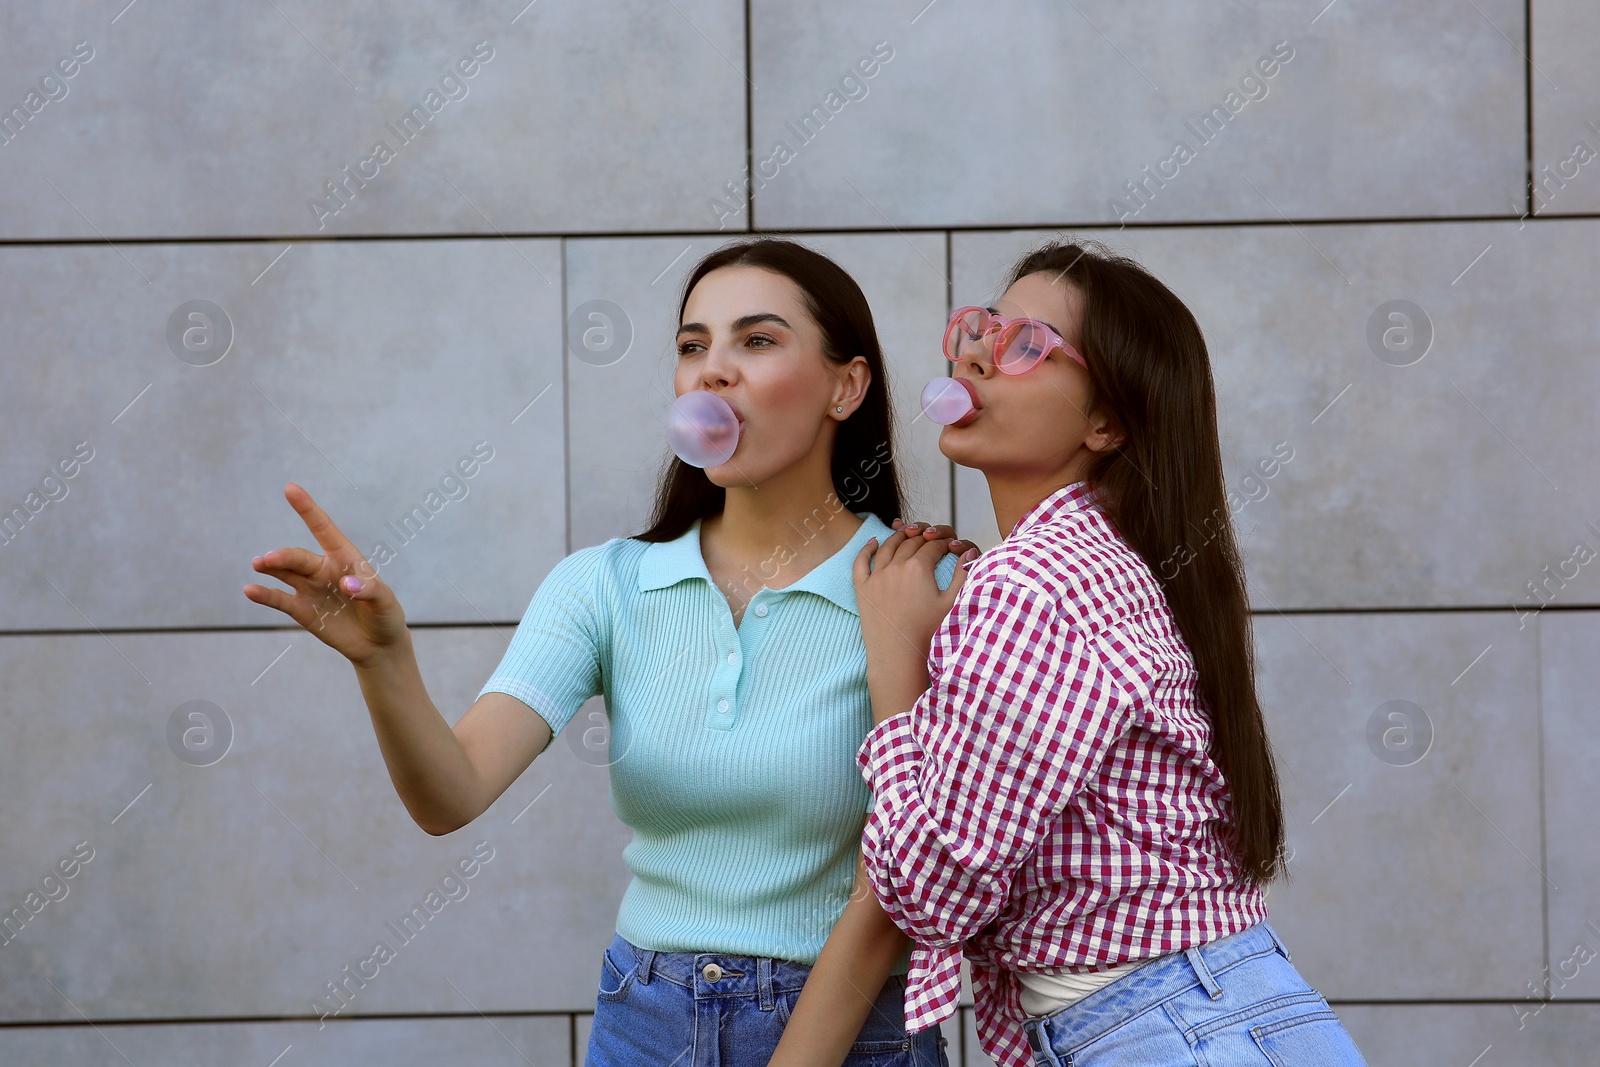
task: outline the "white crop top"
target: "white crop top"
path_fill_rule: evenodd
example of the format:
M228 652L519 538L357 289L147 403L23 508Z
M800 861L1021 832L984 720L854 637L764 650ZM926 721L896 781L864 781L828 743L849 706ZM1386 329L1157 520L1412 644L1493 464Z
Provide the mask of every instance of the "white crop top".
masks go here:
M1013 972L1021 985L1020 1004L1029 1017L1038 1017L1052 1013L1077 1001L1160 957L1128 961L1103 971L1075 973L1069 972L1043 973L1017 971Z

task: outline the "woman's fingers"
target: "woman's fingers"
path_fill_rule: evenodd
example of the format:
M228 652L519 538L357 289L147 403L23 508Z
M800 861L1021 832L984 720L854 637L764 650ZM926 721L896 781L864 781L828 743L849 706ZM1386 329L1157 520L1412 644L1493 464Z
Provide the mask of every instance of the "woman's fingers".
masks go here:
M955 552L959 554L966 550L957 548L955 540L950 537L939 537L924 541L919 547L919 553L917 558L925 562L927 571L931 574L945 555L950 552Z
M874 566L894 559L899 548L909 540L903 528L896 530L888 536L884 538L878 546L878 554L875 558Z
M868 580L871 562L879 547L875 538L869 540L858 553L852 565L852 574L853 580L858 589L862 584Z
M353 544L338 528L324 510L320 508L306 490L294 483L288 483L285 488L285 495L325 551L330 554L346 550L356 552Z
M946 553L953 553L964 558L958 567L966 565L965 555L979 547L972 541L956 537L954 527L948 524L908 523L897 517L892 523L894 533L883 541L873 562L873 569L882 564L910 560L922 553L931 573ZM864 549L859 559L864 560L874 554Z
M314 577L322 571L325 557L300 547L289 547L272 550L254 559L252 563L255 569L264 573L272 573L277 570L290 571L308 578ZM274 577L282 577L282 575L274 573Z
M253 562L254 569L261 573L275 578L290 586L298 593L309 593L319 589L325 589L325 584L317 580L296 568L274 566L266 562L264 557L258 557Z
M946 524L930 524L917 522L901 524L901 520L895 519L895 529L905 533L911 538L922 537L925 542L943 539L952 539L947 547L948 551L961 553L969 548L976 547L974 543L957 537L953 526Z
M296 596L285 591L251 583L243 587L244 595L253 602L278 610L288 616L299 625L309 628L309 622L315 618L310 611L306 609L304 601L297 600Z

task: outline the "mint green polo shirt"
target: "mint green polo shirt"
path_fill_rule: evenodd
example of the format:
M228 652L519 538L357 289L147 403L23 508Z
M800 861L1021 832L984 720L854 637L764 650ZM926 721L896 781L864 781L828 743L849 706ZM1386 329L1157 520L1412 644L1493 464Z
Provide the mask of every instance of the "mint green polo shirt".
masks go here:
M701 556L699 520L681 538L659 544L620 538L576 551L559 562L538 586L499 666L480 692L506 692L527 704L558 734L587 699L603 693L610 726L610 778L613 809L634 834L622 855L632 875L618 913L617 932L638 946L659 951L718 952L813 962L850 896L864 822L873 801L854 760L873 722L851 565L869 537L883 541L893 532L875 514L854 511L864 521L846 545L791 585L755 591L737 627ZM958 560L946 553L935 570L940 589L948 586ZM906 973L909 950L894 972Z

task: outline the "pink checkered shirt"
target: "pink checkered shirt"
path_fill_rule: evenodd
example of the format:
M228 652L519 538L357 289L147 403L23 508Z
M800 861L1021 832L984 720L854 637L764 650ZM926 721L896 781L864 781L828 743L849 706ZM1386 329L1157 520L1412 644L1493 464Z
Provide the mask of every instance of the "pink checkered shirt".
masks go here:
M1025 515L1006 539L973 563L952 609L936 633L927 662L932 683L912 708L873 727L857 756L875 800L864 833L865 866L885 911L914 941L906 998L906 1027L921 1030L951 1015L958 1005L962 951L971 965L978 1036L985 1052L1003 1067L1032 1067L1014 971L1098 970L1207 943L1266 919L1264 894L1243 879L1228 838L1229 794L1221 772L1208 756L1211 733L1193 662L1151 569L1115 530L1084 481L1056 490Z

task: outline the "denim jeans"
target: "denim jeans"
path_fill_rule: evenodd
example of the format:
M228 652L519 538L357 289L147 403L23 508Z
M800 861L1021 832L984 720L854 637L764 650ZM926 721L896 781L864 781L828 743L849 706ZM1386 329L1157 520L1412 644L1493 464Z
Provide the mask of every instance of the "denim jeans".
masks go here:
M1218 1067L1364 1067L1365 1061L1323 997L1308 985L1291 963L1288 952L1270 926L1265 921L1228 937L1153 961L1057 1012L1023 1023L1037 1067L1114 1067L1125 1064Z
M604 951L593 1024L584 1067L765 1067L779 1041L810 968L792 961L714 953L655 953L635 946L618 934ZM936 1026L910 1035L904 1029L905 975L890 976L843 1064L847 1067L948 1067L944 1039Z

